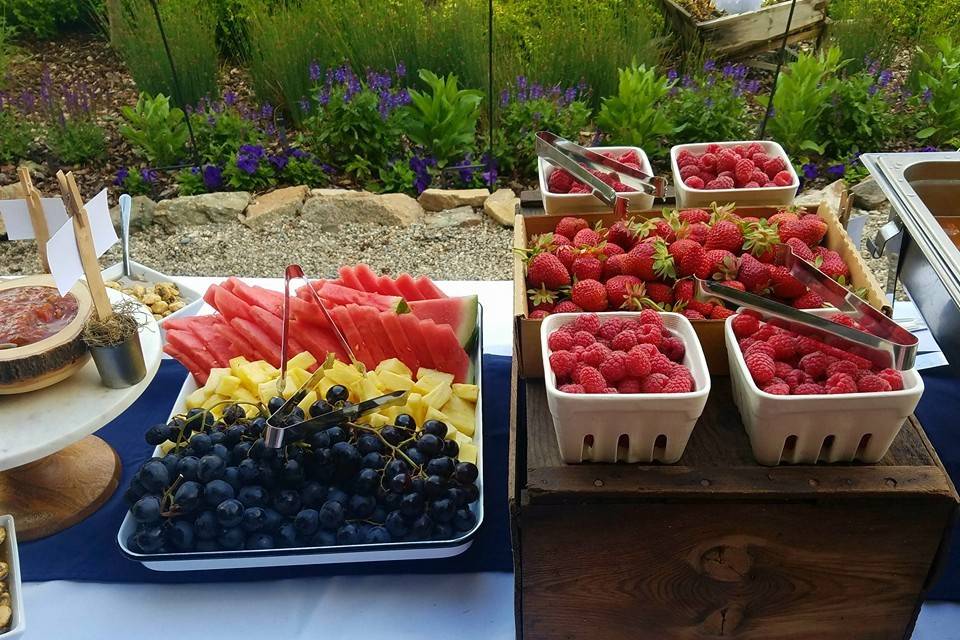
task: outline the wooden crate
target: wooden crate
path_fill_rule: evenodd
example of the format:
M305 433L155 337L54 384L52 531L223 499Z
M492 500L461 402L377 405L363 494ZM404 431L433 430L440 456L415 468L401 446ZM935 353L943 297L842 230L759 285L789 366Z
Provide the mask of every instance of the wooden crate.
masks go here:
M753 461L749 443L731 399L728 378L714 378L710 399L680 462L675 465L565 465L560 458L542 380L520 380L515 367L510 447L510 505L515 564L517 637L522 639L689 640L721 637L745 640L851 640L909 638L926 592L935 582L958 506L958 495L918 422L908 420L885 459L878 465L759 466Z
M789 1L763 7L757 11L725 16L700 22L675 0L661 0L665 18L686 46L702 46L712 55L722 58L741 57L778 49L781 44L791 5ZM810 40L820 41L827 24L827 0L797 0L787 44Z
M824 201L819 208L807 207L806 212L817 213L826 222L828 229L823 244L841 255L851 271L851 281L855 287L866 289L868 303L889 314L890 310L882 288L841 224L839 216L844 209L844 198L842 197L838 208ZM525 377L541 377L543 373L540 343L540 321L526 318L529 310L523 261L519 253L514 253L514 278L515 350L519 359L521 375ZM728 361L723 330L723 320L693 320L693 324L701 343L711 374L726 375L728 371ZM552 231L563 215L543 215L539 209L527 209L524 214L516 216L514 228L514 248L524 249L533 235ZM778 207L737 207L738 213L765 218L777 212ZM599 222L608 227L616 218L614 213L609 212L579 215L592 225ZM656 210L632 214L639 218L658 216L662 210Z

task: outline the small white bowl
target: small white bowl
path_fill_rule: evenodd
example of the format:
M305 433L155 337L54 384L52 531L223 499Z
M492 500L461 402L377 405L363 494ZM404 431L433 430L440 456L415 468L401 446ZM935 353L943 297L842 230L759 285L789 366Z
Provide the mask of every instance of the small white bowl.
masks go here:
M541 343L546 392L562 457L568 463L622 461L632 463L659 461L665 463L674 463L680 459L694 427L704 408L711 388L711 382L705 357L693 327L687 318L677 313L660 313L666 329L681 339L685 346L684 364L691 372L695 387L694 391L686 393L616 394L572 394L559 391L549 362L550 350L547 343L549 335L559 327L573 322L580 314L551 314L541 321ZM606 312L598 314L602 321L612 318L638 318L640 312ZM620 455L621 444L627 455ZM586 445L592 437L592 445Z
M0 515L0 528L6 529L7 539L0 547L0 560L9 562L9 574L6 580L11 597L12 613L11 627L5 632L0 632L0 640L13 640L22 636L26 629L26 621L24 613L22 594L22 585L14 521L12 515Z
M591 194L551 193L548 188L548 180L551 173L558 169L540 156L538 163L540 190L546 214L575 214L595 212L604 210L608 206ZM619 155L631 150L636 151L641 160L640 166L643 172L652 175L653 171L645 152L638 147L618 146L587 147L598 153L613 152ZM620 193L629 201L629 209L634 212L652 209L654 202L654 197L640 191Z
M775 466L781 463L808 464L857 460L873 464L883 458L903 424L916 407L925 387L916 369L901 372L905 389L888 392L785 396L766 393L757 386L748 370L732 327L732 316L725 320L725 334L733 398L751 442L754 458L762 465ZM831 309L816 314L823 315L837 312Z
M203 304L202 294L185 285L175 278L154 270L131 259L131 273L142 278L144 287L160 282L171 282L176 285L184 302L184 307L158 321L162 329L164 322L171 319L196 315ZM122 263L118 262L103 270L102 275L105 281L117 280L123 276Z
M739 206L758 206L763 205L786 206L793 203L799 186L799 179L787 154L778 143L770 141L733 141L729 142L681 144L671 147L671 165L678 208L691 208L708 207L713 201L722 204L735 202ZM678 154L685 149L696 154L702 154L709 144L719 144L722 148L758 143L764 147L764 152L773 157L781 157L786 165L786 169L792 177L791 185L783 187L770 187L723 189L697 189L686 186L683 182L677 161Z

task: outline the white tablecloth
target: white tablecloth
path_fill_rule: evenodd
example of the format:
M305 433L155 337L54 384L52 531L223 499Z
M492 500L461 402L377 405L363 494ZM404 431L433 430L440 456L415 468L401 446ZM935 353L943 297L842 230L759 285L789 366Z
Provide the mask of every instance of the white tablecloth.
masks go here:
M173 585L93 583L55 581L24 584L27 638L58 640L105 640L116 638L203 640L231 638L338 639L373 638L447 638L459 640L504 640L514 637L513 575L493 572L472 574L352 576L296 579L265 582ZM508 282L443 282L440 287L454 296L476 291L484 308L484 352L502 355L512 354L512 285ZM925 605L913 637L917 640L960 640L960 605L932 603ZM184 282L200 291L220 278L181 278ZM257 280L258 284L279 288L278 280Z

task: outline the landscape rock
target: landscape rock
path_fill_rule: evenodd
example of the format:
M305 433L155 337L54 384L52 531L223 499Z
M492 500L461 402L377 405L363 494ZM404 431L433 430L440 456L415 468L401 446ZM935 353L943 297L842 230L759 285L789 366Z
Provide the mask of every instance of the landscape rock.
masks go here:
M463 206L435 213L428 214L424 220L426 228L435 230L456 227L468 227L478 225L482 223L482 216L470 206Z
M141 195L132 196L131 205L130 225L131 229L141 230L146 228L153 223L157 204L147 196ZM119 206L115 206L110 209L111 218L115 227L120 230L120 213Z
M804 191L795 198L794 203L795 206L808 207L815 207L819 206L824 196L823 190L816 189Z
M306 185L297 186L278 189L258 196L247 206L243 223L252 228L260 228L264 225L283 218L290 218L299 213L309 193L309 189Z
M416 200L404 194L391 194L379 195L364 191L358 191L331 189L313 189L301 210L301 217L311 222L319 223L326 229L333 229L342 224L373 222L385 225L407 226L422 221L423 210Z
M218 192L191 196L187 196L161 201L155 209L155 220L169 226L179 226L200 225L210 223L219 223L238 220L250 201L250 193L243 191L236 192Z
M17 167L26 167L32 178L33 177L41 178L47 176L47 169L42 165L30 160L22 160Z
M428 189L422 192L417 200L426 211L441 211L453 209L465 206L476 207L482 207L485 201L490 195L489 189L484 188L471 189L448 190L440 189Z
M516 208L520 201L511 188L503 188L496 191L485 200L483 205L484 213L502 225L512 227L516 213Z
M886 197L879 186L873 178L869 177L862 181L851 189L854 205L860 209L873 210L879 209L886 201Z

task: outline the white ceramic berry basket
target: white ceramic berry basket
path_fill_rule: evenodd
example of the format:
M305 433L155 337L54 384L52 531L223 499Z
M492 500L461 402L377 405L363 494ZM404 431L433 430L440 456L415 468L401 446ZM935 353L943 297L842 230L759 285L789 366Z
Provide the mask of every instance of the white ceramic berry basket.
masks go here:
M682 340L685 346L684 364L690 369L695 387L694 391L686 393L628 394L572 394L559 391L549 363L550 350L547 341L549 334L560 327L573 322L580 314L553 314L541 322L541 341L547 398L562 458L568 463L594 462L673 463L680 459L695 425L705 406L711 385L705 357L693 327L687 318L677 313L660 313L666 329ZM640 312L609 312L599 314L601 322L611 318L638 318Z
M766 393L757 386L750 375L733 330L732 316L725 321L725 335L733 397L750 440L755 459L762 465L773 466L783 463L808 464L858 461L873 464L883 458L905 421L914 410L923 392L923 380L915 369L901 372L905 389L887 392L826 395L783 396ZM837 311L831 309L815 313L826 316Z
M788 156L780 144L770 141L733 141L729 142L681 144L671 147L671 165L678 208L708 207L713 202L721 204L734 202L741 206L776 205L789 205L793 203L799 186L799 179ZM702 154L709 144L717 144L725 148L740 145L746 145L757 143L763 146L765 153L773 157L782 157L786 165L786 169L792 177L790 186L729 189L699 189L688 187L683 183L677 161L678 154L685 149L696 154Z
M606 205L591 194L580 194L550 193L548 187L548 179L550 175L557 168L542 158L538 158L538 166L540 190L545 212L549 214L573 214L597 212L605 209ZM647 156L641 148L625 146L603 146L599 147L587 147L591 150L599 153L610 152L621 154L631 150L636 151L641 160L640 167L646 173L652 175L653 171ZM621 193L629 202L630 211L639 211L652 209L655 201L653 196L638 191Z
M12 618L8 630L4 632L0 631L0 640L13 640L22 636L26 630L26 623L22 595L22 585L14 520L11 515L0 515L0 528L6 529L6 541L0 545L0 561L9 563L9 570L6 582L11 596Z

